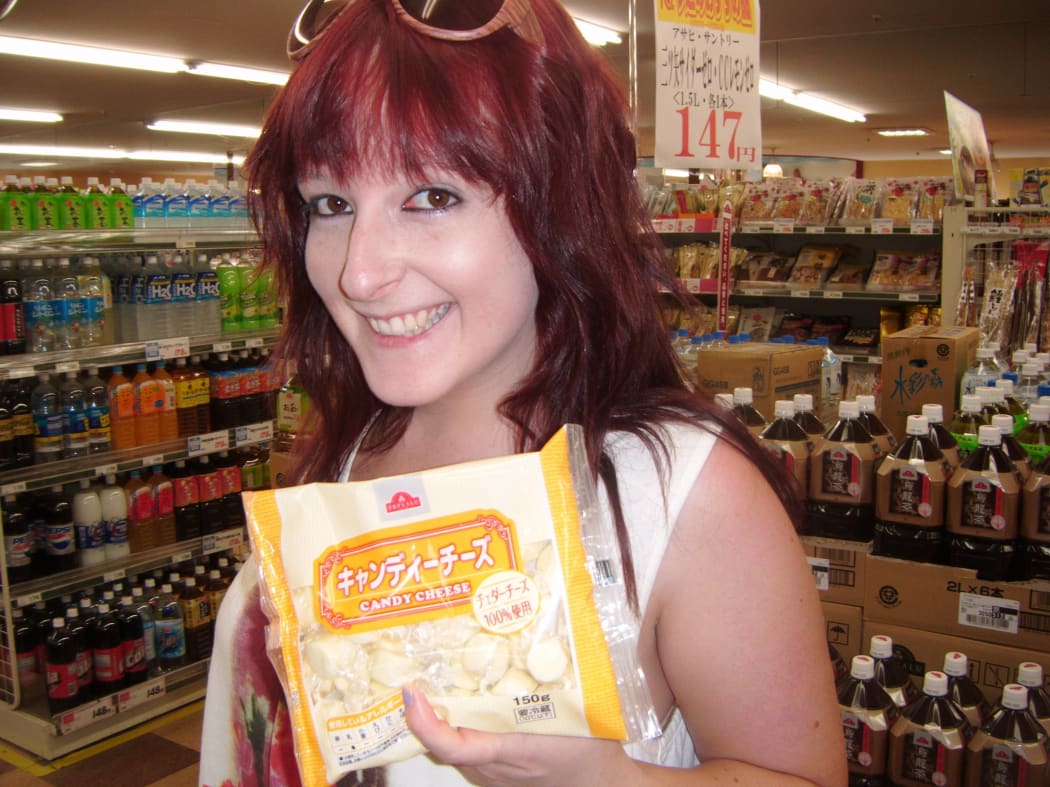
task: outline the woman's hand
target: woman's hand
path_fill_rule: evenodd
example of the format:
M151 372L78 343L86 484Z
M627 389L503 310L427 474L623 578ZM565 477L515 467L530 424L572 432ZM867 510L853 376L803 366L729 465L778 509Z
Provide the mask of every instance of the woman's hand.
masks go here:
M409 685L403 692L407 721L410 729L435 758L458 768L467 780L474 784L494 787L505 785L532 785L578 787L582 784L598 784L609 787L617 783L632 783L630 776L633 764L619 742L575 737L509 733L486 733L471 729L453 727L438 717L422 693Z

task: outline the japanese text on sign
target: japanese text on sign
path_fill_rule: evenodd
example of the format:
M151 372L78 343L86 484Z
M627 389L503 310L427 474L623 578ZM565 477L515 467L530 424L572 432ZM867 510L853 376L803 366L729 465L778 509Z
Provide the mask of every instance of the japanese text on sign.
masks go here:
M715 168L758 168L761 161L761 130L759 86L759 0L654 0L656 7L657 63L655 164L660 167Z

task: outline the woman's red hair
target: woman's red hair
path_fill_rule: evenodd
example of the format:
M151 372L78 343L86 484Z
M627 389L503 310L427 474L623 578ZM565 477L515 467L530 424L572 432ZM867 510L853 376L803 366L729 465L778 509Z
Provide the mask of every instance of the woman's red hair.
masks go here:
M518 451L538 450L565 422L583 425L591 468L606 486L615 508L630 597L635 599L629 544L619 508L614 468L602 449L610 431L628 431L642 438L660 463L668 459L659 424L671 421L698 423L718 430L761 468L797 520L797 502L781 470L726 410L687 391L660 316L660 288L674 292L687 309L691 306L672 278L661 241L653 231L634 176L636 150L622 90L610 67L579 35L572 20L556 0L532 0L531 5L546 40L541 48L505 29L473 42L449 43L424 36L399 23L388 0L356 0L314 44L274 103L249 161L252 212L288 307L278 356L292 361L316 411L313 433L298 450L297 482L333 480L367 427L367 448L376 451L397 441L411 413L384 405L370 392L355 357L307 279L303 254L308 227L296 179L324 171L337 178L374 170L421 174L438 167L487 185L505 200L507 217L533 265L538 286L536 362L499 410L516 427Z

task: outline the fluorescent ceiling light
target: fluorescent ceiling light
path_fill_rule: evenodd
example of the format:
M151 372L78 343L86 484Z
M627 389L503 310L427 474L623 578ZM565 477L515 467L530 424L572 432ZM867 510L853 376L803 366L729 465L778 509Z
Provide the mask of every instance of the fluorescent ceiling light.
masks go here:
M19 167L30 168L47 168L60 166L58 162L44 161L25 161L18 164Z
M261 69L257 69L231 65L227 65L205 62L198 62L187 65L189 72L198 75L282 86L286 83L289 77L289 73Z
M0 36L0 53L7 55L17 55L103 66L145 70L166 73L175 73L187 71L187 64L179 58L70 44L48 41L4 36Z
M76 158L119 160L158 161L190 163L226 164L230 161L236 165L243 164L245 156L239 155L228 159L226 155L203 152L138 150L130 151L114 148L99 148L8 144L0 144L0 155Z
M943 155L948 155L948 156L952 155L952 150L950 149L940 149L938 152Z
M63 116L55 112L23 109L0 107L0 120L8 120L34 122L42 122L47 123L63 121Z
M776 162L770 162L763 167L762 172L762 176L766 178L779 178L784 176L784 172L782 166Z
M928 129L920 128L915 128L903 129L883 129L875 131L878 135L888 137L902 137L925 136L931 133Z
M855 110L811 94L785 87L767 79L760 78L759 83L760 96L783 101L791 105L848 122L866 122L866 116Z
M261 128L256 126L220 123L172 120L157 120L148 124L147 128L151 130L184 133L250 138L257 138L261 133Z
M224 165L228 163L239 165L244 162L245 155L228 157L224 154L214 154L205 152L136 150L127 152L126 157L130 160L220 164Z
M586 41L591 44L597 46L603 46L609 44L620 44L622 40L620 33L613 29L574 17L573 20Z

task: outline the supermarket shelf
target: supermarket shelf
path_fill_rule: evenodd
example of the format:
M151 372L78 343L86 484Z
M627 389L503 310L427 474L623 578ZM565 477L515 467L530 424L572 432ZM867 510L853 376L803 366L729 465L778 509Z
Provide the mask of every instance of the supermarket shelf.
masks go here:
M258 242L258 236L246 222L240 227L190 227L82 230L63 230L48 232L0 232L0 255L13 257L24 256L42 257L54 254L86 254L125 250L132 247L163 249L211 249L238 248Z
M938 292L887 292L852 290L820 289L777 287L750 287L745 284L731 289L731 296L836 300L851 300L885 302L920 303L937 303L941 299ZM690 294L716 294L718 289L717 279L700 279L691 278L679 280Z
M940 225L927 221L918 221L906 226L894 226L891 220L884 221L877 219L868 224L848 226L836 225L823 226L817 225L797 226L791 221L761 223L747 222L735 224L733 230L734 234L748 235L753 234L832 235L919 235L936 236L942 234ZM721 223L720 219L709 217L693 217L689 218L661 218L653 219L654 227L659 234L712 234L720 231Z
M832 348L836 356L844 363L850 363L882 365L882 357L877 355L856 354L845 352Z

